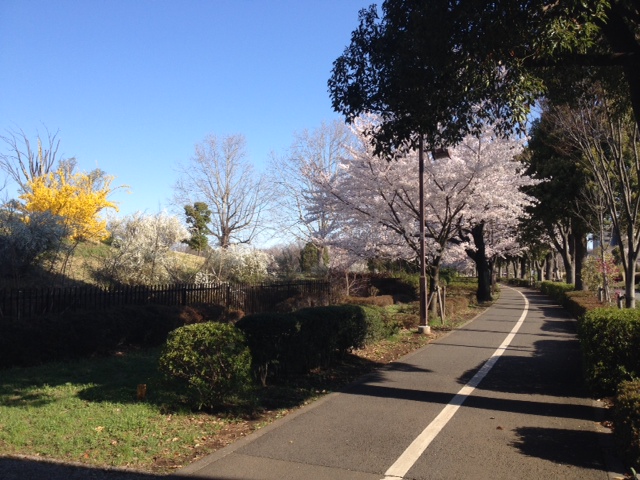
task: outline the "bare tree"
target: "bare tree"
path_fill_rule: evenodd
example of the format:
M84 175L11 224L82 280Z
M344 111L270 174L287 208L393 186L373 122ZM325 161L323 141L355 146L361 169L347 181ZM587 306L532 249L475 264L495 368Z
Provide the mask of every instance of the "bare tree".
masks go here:
M23 129L18 131L7 131L7 135L0 135L0 139L8 149L8 153L0 153L0 169L6 172L9 178L17 183L21 191L26 191L27 184L35 178L43 176L51 172L59 160L57 159L60 141L57 137L58 131L52 134L48 131L44 139L38 134L34 146ZM75 160L71 159L64 162L73 169Z
M263 213L269 205L269 195L263 177L255 174L252 166L247 159L245 138L241 135L231 135L220 138L212 134L206 137L202 143L196 145L195 154L188 163L179 166L178 171L180 175L174 187L174 200L179 207L204 201L211 209L211 233L220 247L227 248L232 244L243 243L250 244L263 228Z
M327 239L337 227L337 213L329 209L318 208L319 202L317 197L326 194L309 179L319 176L327 179L335 178L341 161L348 154L347 150L352 139L351 130L342 122L337 120L330 123L322 123L320 127L312 131L305 130L296 134L293 142L286 154L281 157L272 156L270 167L271 183L276 191L277 215L274 221L281 231L285 231L294 236L297 241L304 243L312 243L322 251Z

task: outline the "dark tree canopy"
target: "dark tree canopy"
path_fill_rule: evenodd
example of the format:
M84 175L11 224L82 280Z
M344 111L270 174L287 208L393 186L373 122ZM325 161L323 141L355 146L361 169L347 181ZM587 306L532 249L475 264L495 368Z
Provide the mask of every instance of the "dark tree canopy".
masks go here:
M211 220L212 213L206 203L202 202L195 202L192 206L187 204L184 208L189 231L191 233L191 237L184 241L189 247L198 252L205 250L208 246L208 240L207 235L211 234L211 230L209 229L208 225Z
M349 121L364 113L376 113L382 118L375 133L377 149L388 152L414 141L421 134L429 145L440 146L458 142L464 135L474 132L482 121L500 121L505 132L512 131L524 122L531 106L545 93L545 79L554 78L557 67L622 65L629 93L638 119L640 115L640 48L638 33L640 4L633 0L473 0L462 2L454 0L385 0L380 11L374 5L360 12L359 26L352 34L351 43L334 63L331 77L328 83L333 107Z

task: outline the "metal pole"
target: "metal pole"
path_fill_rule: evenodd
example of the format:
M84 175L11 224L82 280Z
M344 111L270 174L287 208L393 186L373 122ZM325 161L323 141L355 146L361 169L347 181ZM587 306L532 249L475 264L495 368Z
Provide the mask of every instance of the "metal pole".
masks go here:
M431 330L428 324L428 311L426 261L425 229L424 200L424 148L422 134L419 138L419 188L420 228L419 232L420 238L420 318L418 333L425 334L429 334Z

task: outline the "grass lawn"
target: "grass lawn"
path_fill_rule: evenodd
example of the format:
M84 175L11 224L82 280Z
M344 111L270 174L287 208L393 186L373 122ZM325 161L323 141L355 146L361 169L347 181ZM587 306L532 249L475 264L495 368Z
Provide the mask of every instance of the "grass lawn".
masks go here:
M0 454L7 455L15 454L59 459L96 465L116 466L155 471L178 466L193 456L193 451L224 428L225 424L235 420L174 409L179 399L162 389L156 367L159 350L123 354L113 357L0 371ZM148 394L144 402L136 399L137 385L141 383L147 384Z

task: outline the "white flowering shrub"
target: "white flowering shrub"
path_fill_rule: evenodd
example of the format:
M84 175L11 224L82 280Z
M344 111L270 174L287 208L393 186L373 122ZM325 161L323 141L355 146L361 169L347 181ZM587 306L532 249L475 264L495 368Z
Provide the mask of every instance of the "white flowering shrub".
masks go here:
M33 212L27 217L12 208L0 209L0 274L17 278L32 266L40 265L45 261L51 259L64 248L63 240L67 234L66 228L60 218L48 212Z
M199 277L217 281L257 282L265 280L268 276L269 268L274 261L273 257L266 252L248 247L236 245L233 245L225 249L219 248L211 250L204 271Z
M100 276L104 279L130 285L167 283L173 280L170 273L175 271L176 258L170 249L190 235L178 218L162 213L154 215L145 215L140 212L124 218L112 220L109 224L109 228L112 238L112 250L100 271Z

